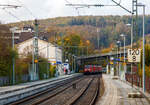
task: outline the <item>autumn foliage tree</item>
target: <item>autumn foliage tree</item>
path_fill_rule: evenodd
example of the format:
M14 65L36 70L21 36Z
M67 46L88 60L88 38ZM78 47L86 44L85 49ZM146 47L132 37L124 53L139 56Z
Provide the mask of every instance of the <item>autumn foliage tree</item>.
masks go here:
M148 45L145 45L145 68L146 76L150 77L150 45L146 44ZM142 69L143 65L142 66L143 62L143 54L141 54L141 61L140 65L141 69L139 71L139 75L142 76L143 68Z
M11 79L12 75L12 58L17 58L17 51L12 49L11 40L11 35L9 29L9 28L4 25L0 25L0 76L9 76Z

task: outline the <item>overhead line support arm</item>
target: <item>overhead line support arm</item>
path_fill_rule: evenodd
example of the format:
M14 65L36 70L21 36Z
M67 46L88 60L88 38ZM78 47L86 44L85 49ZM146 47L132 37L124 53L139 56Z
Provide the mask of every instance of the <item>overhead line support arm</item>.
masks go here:
M115 2L117 1L112 0L116 5L121 7L123 9L132 14L135 14L133 12L125 8L124 6L120 5L120 3Z
M17 5L12 5L0 4L0 7L7 8L15 8L22 7Z

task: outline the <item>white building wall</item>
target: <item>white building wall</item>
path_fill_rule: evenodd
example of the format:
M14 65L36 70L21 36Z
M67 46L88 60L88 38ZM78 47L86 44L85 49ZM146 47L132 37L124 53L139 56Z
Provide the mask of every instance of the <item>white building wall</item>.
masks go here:
M19 57L25 57L27 54L32 53L33 46L32 39L29 40L24 42L23 42L19 44L17 44L18 54L19 52Z
M56 61L57 58L57 61L62 62L62 50L57 47L56 47L53 45L45 41L39 39L38 41L39 55L44 58L48 58L49 62L51 62L55 63ZM21 43L17 45L18 52L20 57L24 57L28 54L31 53L32 55L33 49L33 39L34 38L30 39Z

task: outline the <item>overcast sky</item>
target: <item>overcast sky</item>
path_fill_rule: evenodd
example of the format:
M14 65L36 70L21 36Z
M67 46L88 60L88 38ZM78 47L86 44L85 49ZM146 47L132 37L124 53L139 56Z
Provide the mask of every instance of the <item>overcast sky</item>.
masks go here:
M56 17L74 16L78 16L78 15L82 16L87 15L130 15L129 13L119 7L99 7L81 8L77 9L73 7L68 6L64 5L67 4L67 1L74 4L114 4L111 0L0 0L0 4L19 5L23 6L22 7L17 9L7 9L3 10L1 6L0 11L0 21L2 21L4 23L20 21L27 20L32 20L36 18L39 19L51 18ZM128 9L131 10L132 4L132 0L121 0L121 2L121 6L122 5ZM138 0L138 2L145 4L146 4L146 14L150 14L150 0ZM142 14L142 8L139 8L139 14ZM120 1L120 0L114 0L118 2Z

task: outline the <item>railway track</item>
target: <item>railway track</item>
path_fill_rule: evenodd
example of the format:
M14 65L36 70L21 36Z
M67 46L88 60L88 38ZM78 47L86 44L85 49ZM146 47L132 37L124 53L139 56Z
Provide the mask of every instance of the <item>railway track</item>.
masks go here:
M71 101L64 105L94 105L96 101L97 97L98 96L100 87L99 88L100 84L100 77L98 76L99 77L94 77L90 83L88 85L84 91L80 91L77 95L78 96L74 97Z
M32 95L28 97L24 98L21 100L14 102L10 103L10 105L36 105L36 104L41 102L47 99L50 92L53 97L54 94L58 94L65 89L71 86L72 86L72 84L80 81L85 78L83 77L84 78L80 77L76 77L78 78L74 78L69 80L63 81L65 82L55 84L54 86L44 91L40 92L37 94ZM62 86L67 85L64 87ZM58 88L59 90L60 91L57 90ZM52 93L53 91L53 95Z
M59 85L59 86L52 88L49 89L40 93L34 95L30 97L24 99L10 104L13 105L93 105L99 92L100 78L100 76L96 76L96 75L94 76L85 76L82 78L78 79L74 81L70 81L69 83L64 83ZM86 101L85 100L89 99L90 97L90 101L86 102L88 104L82 104Z

